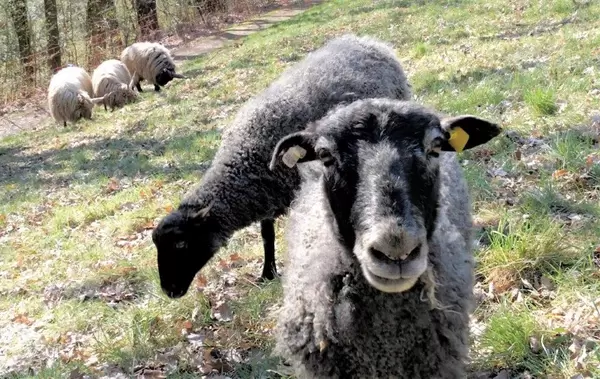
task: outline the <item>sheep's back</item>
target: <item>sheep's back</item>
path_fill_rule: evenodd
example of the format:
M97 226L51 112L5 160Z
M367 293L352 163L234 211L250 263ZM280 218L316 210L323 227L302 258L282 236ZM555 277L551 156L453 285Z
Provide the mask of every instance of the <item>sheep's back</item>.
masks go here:
M380 97L408 99L412 94L401 66L391 49L383 44L364 37L345 36L331 41L323 47L311 53L303 60L285 71L282 75L260 94L243 105L228 128L223 132L221 144L213 160L213 164L203 178L203 193L233 193L237 198L222 208L223 214L234 212L236 216L231 218L231 226L247 225L265 216L277 216L279 210L287 208L300 181L296 170L267 170L274 146L284 135L304 129L309 122L318 120L336 105L359 98ZM194 188L183 201L193 203L198 193ZM230 222L224 215L225 222Z
M155 76L164 68L174 69L175 65L170 54L169 50L165 47L158 43L144 42L137 42L124 49L121 55L121 61L125 64L131 75L137 72L139 76L151 83L155 85Z
M90 97L93 96L93 89L91 77L83 68L75 66L69 66L71 67L66 67L58 71L51 79L48 92L56 92L58 88L63 88L65 84L69 84L87 92Z
M125 64L118 60L113 59L105 61L97 67L92 76L93 89L96 97L100 97L115 90L120 88L123 84L128 85L131 80L130 74Z

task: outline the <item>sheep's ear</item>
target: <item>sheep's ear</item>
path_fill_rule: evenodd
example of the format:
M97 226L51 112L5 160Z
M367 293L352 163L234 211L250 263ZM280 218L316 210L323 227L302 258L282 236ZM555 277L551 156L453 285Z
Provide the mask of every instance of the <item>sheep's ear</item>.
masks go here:
M500 134L503 131L499 125L478 117L470 115L462 115L460 116L445 118L441 121L442 128L450 134L450 138L442 144L441 150L446 151L454 151L459 152L470 149L483 144L489 141Z
M172 77L175 78L182 79L186 79L186 77L180 74L176 73L172 73Z
M276 146L273 153L269 168L272 172L276 168L278 159L282 159L283 163L290 168L294 167L298 163L306 162L316 159L315 146L318 136L316 133L305 131L293 133L281 139Z

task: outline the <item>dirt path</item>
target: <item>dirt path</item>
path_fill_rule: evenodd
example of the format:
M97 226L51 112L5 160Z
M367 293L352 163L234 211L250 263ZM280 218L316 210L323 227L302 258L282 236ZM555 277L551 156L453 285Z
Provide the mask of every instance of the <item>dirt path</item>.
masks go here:
M200 37L172 49L171 52L178 66L186 60L193 59L221 48L231 42L269 27L279 22L287 20L303 12L312 6L320 3L325 0L304 0L292 5L286 6L254 17L249 20L225 29L210 36ZM4 114L0 114L0 139L25 131L38 130L53 124L48 122L50 117L45 100L40 102L32 102L18 111Z
M325 0L304 0L301 3L285 7L254 17L251 19L226 29L213 35L196 39L182 46L171 49L172 54L176 62L180 64L184 61L189 59L193 59L205 54L209 53L226 45L226 44L267 28L279 22L287 20L296 16L312 6L323 2Z

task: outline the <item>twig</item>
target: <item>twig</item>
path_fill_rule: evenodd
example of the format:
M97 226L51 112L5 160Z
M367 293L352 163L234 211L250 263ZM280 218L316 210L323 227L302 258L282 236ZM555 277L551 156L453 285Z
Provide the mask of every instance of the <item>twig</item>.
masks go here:
M9 123L16 127L17 128L23 131L26 130L15 123L11 120L4 116L0 116L1 117Z
M258 285L245 277L242 277L242 279L243 279L254 286L254 287L259 288L261 288Z

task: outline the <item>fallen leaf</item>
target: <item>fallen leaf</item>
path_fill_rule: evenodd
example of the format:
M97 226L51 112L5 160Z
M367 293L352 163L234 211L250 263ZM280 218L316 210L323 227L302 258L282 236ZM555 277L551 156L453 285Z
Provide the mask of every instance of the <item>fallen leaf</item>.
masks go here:
M531 336L529 340L529 344L531 352L535 354L537 354L541 351L540 344L539 340L534 336Z
M514 154L514 158L517 160L521 160L522 156L522 151L517 149Z
M117 179L115 178L111 178L106 188L106 193L110 194L118 190L119 188L119 183Z
M145 230L150 230L155 228L154 221L152 220L148 220L147 222L142 225L142 229Z
M191 321L187 320L185 322L184 320L182 327L189 333L193 328L193 323Z
M69 375L68 379L82 379L85 377L84 374L80 372L78 368L75 368Z
M218 301L216 306L211 309L211 318L215 319L222 322L228 322L232 320L233 316L233 312L230 306L226 303L222 301Z
M142 373L138 374L138 378L141 379L163 379L167 377L162 371L158 370L144 369Z
M202 347L204 340L204 336L200 334L192 333L191 333L186 336L186 338L189 343L195 347Z
M196 288L199 290L203 290L206 286L208 282L205 276L201 274L198 274L196 280Z
M12 319L13 322L24 324L28 326L32 325L33 323L33 321L28 318L25 314L19 314Z
M172 205L168 205L163 209L168 213L169 213L173 211L173 207Z
M235 262L241 259L242 259L240 255L236 253L229 255L229 257L230 261Z
M563 176L567 174L568 172L568 171L564 169L560 169L553 172L552 177L555 179Z

